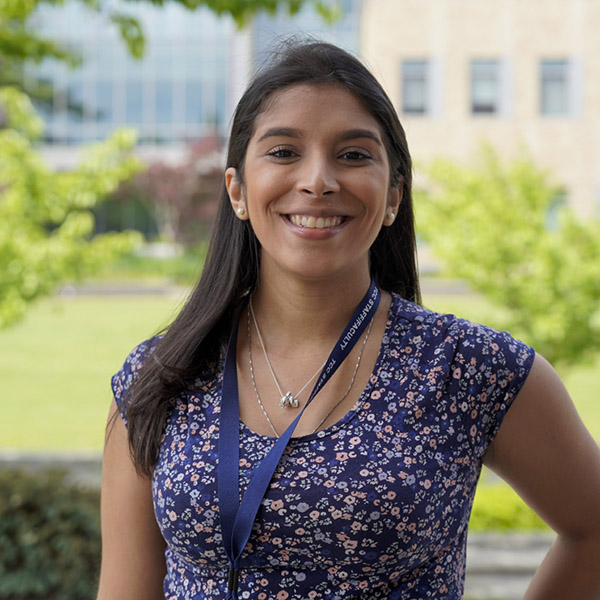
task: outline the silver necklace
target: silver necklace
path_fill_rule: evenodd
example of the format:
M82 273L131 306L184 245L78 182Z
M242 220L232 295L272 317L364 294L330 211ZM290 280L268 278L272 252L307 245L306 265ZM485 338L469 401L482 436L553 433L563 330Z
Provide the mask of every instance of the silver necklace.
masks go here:
M251 344L250 312L252 311L250 300L250 311L248 311L247 324L248 349L249 361L249 365L252 383L257 399L259 406L276 438L280 437L269 416L261 400L257 387L255 379L253 366ZM348 395L353 385L370 332L373 322L372 318L366 332L365 337L361 346L350 383L344 394L331 408L311 433L311 435L317 432L318 430L335 409ZM265 351L265 357L268 359ZM313 380L316 374L309 382Z
M252 298L250 298L249 303L250 311L258 337L267 365L280 395L280 399L279 403L281 408L291 407L296 408L298 407L298 399L300 395L316 377L320 374L326 363L327 359L325 361L312 376L296 394L292 394L289 390L285 393L283 392L270 361L264 343L255 315L252 303Z

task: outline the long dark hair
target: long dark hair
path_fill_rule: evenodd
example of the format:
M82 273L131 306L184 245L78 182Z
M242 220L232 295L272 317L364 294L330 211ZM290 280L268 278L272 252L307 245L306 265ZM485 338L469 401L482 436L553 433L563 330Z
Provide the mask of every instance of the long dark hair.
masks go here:
M147 360L129 391L127 399L128 436L133 459L139 472L150 476L156 460L169 406L173 399L183 394L199 379L213 372L237 314L258 282L260 248L249 221L238 220L231 207L226 187L223 182L216 220L201 278L182 311L154 346L151 360ZM290 42L273 55L273 61L257 75L245 92L235 111L229 143L226 167L235 167L242 184L244 179L244 160L257 117L265 108L265 103L274 92L295 84L333 84L345 86L377 120L383 133L391 171L391 185L402 189L402 199L397 216L392 226L382 228L370 251L370 267L372 275L381 289L398 293L408 300L420 303L412 197L412 165L404 132L393 105L373 75L353 56L331 44L311 41L302 43Z

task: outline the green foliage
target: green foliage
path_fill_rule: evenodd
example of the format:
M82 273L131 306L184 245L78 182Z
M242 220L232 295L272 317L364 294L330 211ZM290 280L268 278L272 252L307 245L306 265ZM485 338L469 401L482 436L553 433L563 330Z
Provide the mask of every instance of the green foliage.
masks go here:
M0 599L18 600L23 599L31 600L57 598L64 600L86 600L95 598L101 550L99 504L99 492L68 485L62 472L52 472L32 474L14 470L0 471Z
M130 52L133 57L140 59L144 56L146 48L146 42L140 22L133 17L119 13L114 13L110 16L110 20L118 27L121 37L125 41Z
M44 37L29 29L27 23L39 4L64 4L64 0L0 0L0 72L18 62L28 60L39 63L46 58L52 57L74 64L79 63L79 58L61 43ZM79 0L91 6L96 6L95 0Z
M83 59L78 52L60 41L44 36L29 25L29 20L39 6L64 4L77 1L96 13L94 17L103 20L117 29L131 56L138 59L143 58L146 48L146 41L143 29L138 19L123 10L116 9L101 0L0 0L0 86L8 85L17 87L42 104L51 105L55 91L52 85L42 79L33 78L23 79L23 65L33 63L38 64L47 59L61 60L73 68L80 65ZM328 0L128 0L133 4L143 3L161 6L168 2L177 3L190 10L205 7L219 15L232 17L239 28L246 26L257 12L264 11L272 14L285 7L290 15L297 13L304 4L311 3L326 23L331 23L341 15L341 6ZM66 109L78 113L83 109L81 105L69 104ZM0 109L0 129L3 125L2 113Z
M4 88L0 96L0 104L15 128L0 130L0 329L21 318L30 302L39 296L51 293L65 280L77 279L95 272L103 266L129 251L140 241L140 236L132 232L90 237L95 224L91 209L122 182L141 169L141 163L129 153L136 139L134 133L126 130L115 133L111 138L88 148L79 166L73 172L52 172L23 133L37 133L37 123L26 97L15 89Z
M0 87L0 113L4 118L6 127L13 129L18 133L29 139L36 139L40 137L44 128L43 120L36 114L29 97L12 87Z
M0 72L5 74L19 62L30 61L39 62L50 57L65 61L72 65L80 64L81 57L63 44L40 35L28 27L28 21L38 6L64 4L70 0L0 0ZM290 15L297 13L304 4L311 3L325 21L331 23L341 15L341 7L326 0L135 0L132 4L142 2L158 6L175 2L192 11L204 6L218 15L232 17L239 28L246 26L257 12L264 11L274 15L280 7L285 7ZM139 58L143 57L145 50L145 38L139 21L134 17L118 10L113 10L99 0L77 0L101 15L117 27L132 56ZM0 83L7 83L6 76L0 75Z
M507 484L499 483L495 484L480 484L477 489L469 524L470 531L490 531L494 530L501 531L515 530L524 531L549 531L550 529L523 501Z
M313 5L317 11L326 22L330 23L339 17L342 8L336 3L332 3L326 0L145 0L154 5L161 6L170 2L175 2L190 10L206 7L217 15L224 15L231 16L240 28L246 26L255 14L261 11L274 15L281 7L286 8L290 16L298 13L302 6L309 3Z
M52 173L31 146L31 140L39 138L43 129L42 121L35 115L28 97L24 93L23 66L28 63L40 63L47 58L61 60L74 67L81 62L81 57L59 41L40 35L28 23L37 8L46 5L62 5L70 0L0 0L0 329L18 320L24 313L28 304L38 296L51 293L61 282L89 274L132 248L138 240L133 234L109 234L92 238L94 219L91 211L97 203L140 169L140 165L128 153L134 142L132 132L121 132L91 149L83 163L73 173ZM273 13L286 6L290 14L297 13L305 2L313 4L325 20L331 21L339 15L339 7L323 0L171 0L190 10L205 7L219 15L230 15L242 28L258 10ZM145 50L144 33L138 20L98 0L77 0L117 27L132 56L142 58ZM28 94L47 103L52 97L52 88L42 81L28 82ZM135 0L162 6L167 0Z
M432 184L429 190L416 193L417 219L418 228L444 266L446 274L466 280L474 290L482 293L497 309L489 319L491 325L508 331L532 345L552 362L561 366L569 366L591 357L600 347L600 223L596 221L581 222L567 207L559 210L557 227L550 226L549 217L554 209L559 189L551 183L547 174L523 157L503 164L491 148L485 146L481 150L479 164L472 169L442 158L433 162L425 170Z
M127 254L109 268L106 272L106 277L110 279L144 280L155 279L166 281L173 284L190 287L196 284L200 276L206 256L208 244L204 242L188 248L179 256L160 259L142 256L138 254Z

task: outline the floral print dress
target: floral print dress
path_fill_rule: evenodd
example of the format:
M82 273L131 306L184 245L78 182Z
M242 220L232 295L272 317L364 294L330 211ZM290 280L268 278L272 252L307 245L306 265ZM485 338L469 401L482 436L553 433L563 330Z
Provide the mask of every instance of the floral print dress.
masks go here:
M394 295L380 351L371 378L353 409L334 425L311 435L291 439L267 491L243 555L238 594L241 599L266 600L334 599L459 600L463 593L467 527L483 455L530 371L535 351L505 333L447 315L431 312ZM167 543L164 589L166 600L223 600L227 589L227 559L222 546L216 483L222 363L212 379L200 383L184 397L176 398L170 412L152 482L153 500L157 522ZM275 438L256 434L240 422L240 498L253 471L273 445ZM125 394L152 345L146 341L134 349L112 381L114 396L125 420Z

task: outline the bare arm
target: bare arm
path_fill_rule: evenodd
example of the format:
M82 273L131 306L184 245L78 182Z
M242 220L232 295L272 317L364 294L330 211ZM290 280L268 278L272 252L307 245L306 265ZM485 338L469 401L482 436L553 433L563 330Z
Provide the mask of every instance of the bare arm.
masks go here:
M126 428L118 414L106 441L103 462L101 502L102 532L102 562L99 588L97 600L164 600L163 581L166 570L164 554L165 544L155 519L152 502L150 481L137 475L129 454ZM113 400L108 423L117 410Z
M536 356L532 370L523 388L505 418L497 436L484 457L484 463L509 483L519 494L558 534L557 540L535 575L523 600L600 600L600 469L600 449L582 423L564 386L552 367L541 356Z

